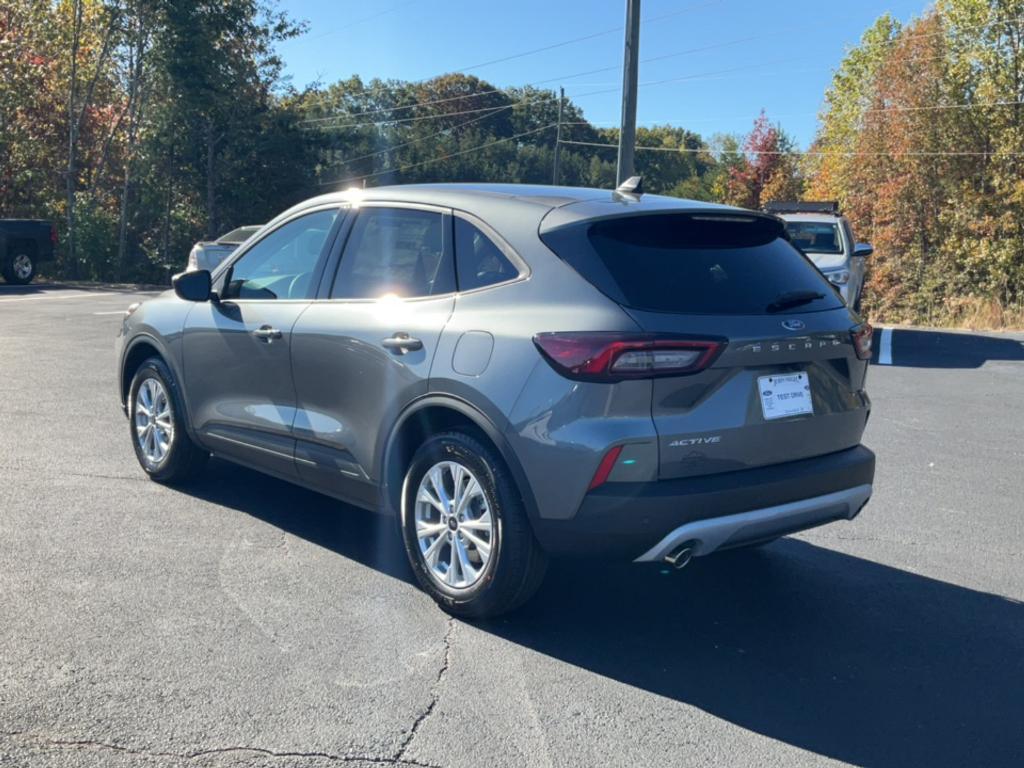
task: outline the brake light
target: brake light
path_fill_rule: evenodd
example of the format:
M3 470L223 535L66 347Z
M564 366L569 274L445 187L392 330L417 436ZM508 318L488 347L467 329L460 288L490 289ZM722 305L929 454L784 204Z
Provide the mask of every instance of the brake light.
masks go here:
M612 448L605 454L588 488L588 492L602 485L606 482L618 459L624 447L620 445Z
M854 347L858 358L862 360L870 360L872 356L873 327L866 322L851 329L851 335Z
M688 339L657 334L634 334L618 332L571 332L567 333L541 333L534 337L535 344L555 370L569 378L600 381L611 381L691 374L705 369L713 362L725 347L724 340L702 339Z

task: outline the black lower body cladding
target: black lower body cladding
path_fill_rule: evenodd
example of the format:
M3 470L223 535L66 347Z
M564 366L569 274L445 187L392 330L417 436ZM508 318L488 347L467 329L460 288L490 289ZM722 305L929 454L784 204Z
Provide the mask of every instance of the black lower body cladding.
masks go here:
M803 460L727 473L645 483L609 483L588 494L574 518L566 520L540 520L537 525L537 537L548 552L555 555L599 556L632 559L638 557L672 530L687 523L742 513L817 497L873 483L876 455L863 445L844 451Z

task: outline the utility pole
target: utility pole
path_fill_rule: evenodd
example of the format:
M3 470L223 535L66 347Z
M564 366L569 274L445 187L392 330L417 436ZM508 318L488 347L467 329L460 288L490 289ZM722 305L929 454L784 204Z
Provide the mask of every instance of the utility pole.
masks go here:
M552 183L557 186L559 184L560 170L560 159L562 131L564 96L564 87L560 87L558 107L558 115L556 133L556 141L554 149L553 166L553 179Z
M625 38L622 109L618 154L617 187L635 174L634 160L639 52L640 12L640 0L627 0L627 12Z

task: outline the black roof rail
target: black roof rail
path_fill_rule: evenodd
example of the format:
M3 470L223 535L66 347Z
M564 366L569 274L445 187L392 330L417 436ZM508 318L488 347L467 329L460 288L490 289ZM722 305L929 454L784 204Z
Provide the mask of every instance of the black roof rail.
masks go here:
M770 202L764 205L764 211L772 214L795 213L818 213L836 215L840 215L840 207L838 201L796 201L794 202Z

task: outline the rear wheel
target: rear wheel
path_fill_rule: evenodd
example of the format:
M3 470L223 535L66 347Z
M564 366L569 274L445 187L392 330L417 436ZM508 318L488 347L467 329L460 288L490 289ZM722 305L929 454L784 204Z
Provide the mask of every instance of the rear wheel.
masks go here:
M35 274L35 262L31 254L24 250L20 250L13 253L3 267L3 276L8 283L18 285L26 285L31 281Z
M188 435L183 419L184 412L172 374L161 358L153 357L143 362L134 374L129 392L129 425L134 449L139 463L152 480L164 483L173 483L185 480L199 472L208 458L208 453L197 446Z
M540 586L546 567L546 558L534 536L521 499L502 460L493 449L474 436L458 431L433 436L414 454L403 485L402 532L407 554L419 584L448 612L461 617L486 618L510 611L525 602Z

